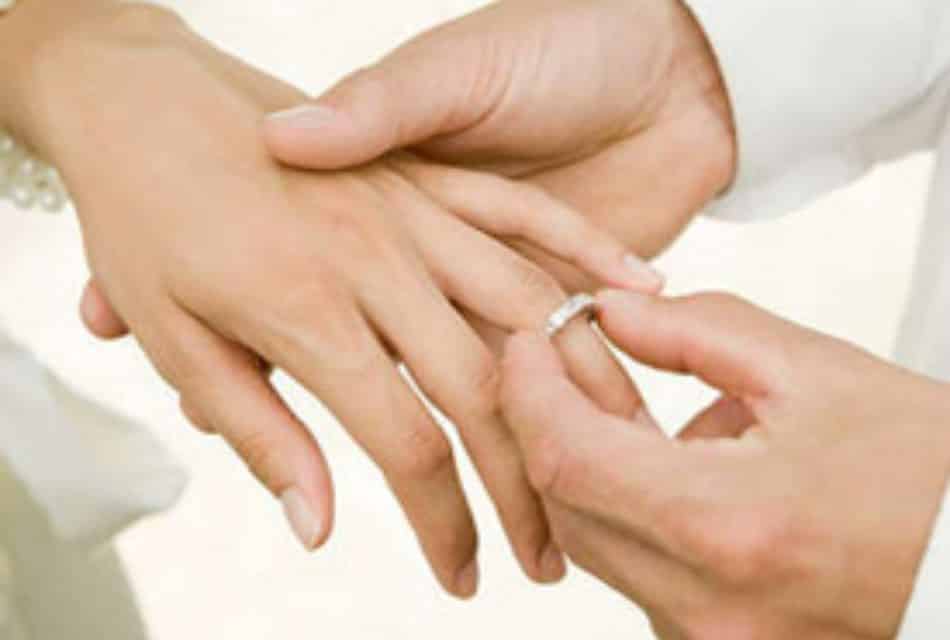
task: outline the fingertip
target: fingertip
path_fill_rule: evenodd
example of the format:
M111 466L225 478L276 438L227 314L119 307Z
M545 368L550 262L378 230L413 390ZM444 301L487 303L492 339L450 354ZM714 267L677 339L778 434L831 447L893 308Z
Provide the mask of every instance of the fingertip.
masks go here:
M279 497L285 516L293 532L306 551L314 551L323 545L329 537L330 527L329 509L322 500L298 487L292 487L282 492Z
M280 163L290 166L305 166L306 155L301 151L306 148L305 143L299 131L275 116L268 116L262 121L261 130L264 143L271 156Z
M477 557L472 559L469 563L458 572L451 593L457 597L464 600L471 599L476 595L480 578L480 572Z
M552 541L548 545L542 552L539 561L539 581L544 584L553 584L559 582L565 577L567 569L563 553L559 547Z
M346 168L372 160L378 154L372 146L374 141L368 133L357 131L351 118L346 112L320 104L304 104L293 108L272 113L266 116L262 124L262 133L266 148L275 159L286 165L305 169L332 170Z
M105 340L112 340L125 336L129 329L104 298L94 281L87 284L83 292L80 304L80 317L87 330L98 338Z
M623 256L618 273L619 283L624 289L651 294L657 294L665 288L666 282L666 276L649 263L633 253L628 253Z
M289 165L309 168L314 167L314 160L321 148L320 141L333 127L334 122L339 118L336 111L322 105L304 104L269 114L264 119L262 128L265 144L275 159Z
M298 462L297 473L299 480L298 486L316 513L317 521L316 533L313 537L311 550L315 550L324 546L329 539L333 529L335 517L335 497L332 477L330 469L322 450L317 445L311 453Z

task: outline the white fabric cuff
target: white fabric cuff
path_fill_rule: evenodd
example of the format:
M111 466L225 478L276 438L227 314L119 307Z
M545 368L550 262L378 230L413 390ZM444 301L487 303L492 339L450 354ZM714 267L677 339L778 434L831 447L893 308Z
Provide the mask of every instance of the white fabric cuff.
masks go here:
M950 638L950 580L947 575L947 569L950 565L950 492L945 497L929 546L919 570L916 585L898 637L901 640L930 640L938 638Z
M31 356L0 335L0 455L40 507L44 509L56 534L64 540L85 545L100 544L140 517L167 508L176 501L185 486L185 475L159 442L146 430L73 393Z
M946 17L945 0L883 0L872 2L853 0L773 0L768 2L707 0L685 0L707 33L719 60L735 114L739 143L739 171L733 189L711 207L709 213L736 219L769 217L797 208L815 196L859 177L873 161L853 141L861 132L926 92L938 70L932 59L936 47L931 40L941 32L932 25Z

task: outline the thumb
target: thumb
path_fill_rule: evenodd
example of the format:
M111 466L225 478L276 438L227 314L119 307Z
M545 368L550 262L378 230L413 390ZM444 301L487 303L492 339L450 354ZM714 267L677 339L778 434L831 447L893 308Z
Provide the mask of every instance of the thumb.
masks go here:
M490 111L499 93L486 86L481 68L486 57L477 53L477 44L466 46L460 42L449 54L436 35L430 35L408 47L396 52L379 63L347 77L316 101L269 115L264 124L265 142L273 156L286 164L303 168L330 170L344 168L369 162L393 150L422 143L437 136L459 132L481 121Z
M770 396L794 381L793 358L787 357L804 347L810 334L803 329L768 313L736 297L718 293L701 294L682 298L666 298L647 296L625 291L605 291L598 296L600 325L605 334L635 360L662 370L693 375L730 396L738 398Z
M698 450L676 446L661 434L643 424L633 425L601 410L570 380L553 345L541 335L519 334L508 341L502 368L501 406L508 425L513 430L522 450L528 475L534 487L544 498L602 520L645 539L674 555L679 552L666 531L668 508L689 498L710 495L711 487L721 485L720 478L732 470L731 461L725 469L715 460L710 460Z

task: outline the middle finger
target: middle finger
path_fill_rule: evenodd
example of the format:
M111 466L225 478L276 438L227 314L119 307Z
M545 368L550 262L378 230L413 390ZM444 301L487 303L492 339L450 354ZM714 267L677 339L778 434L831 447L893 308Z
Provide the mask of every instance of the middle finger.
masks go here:
M272 311L259 326L251 328L258 352L282 368L321 399L382 470L416 532L421 545L439 581L449 591L464 598L474 594L478 578L476 555L477 539L474 524L452 457L450 444L434 420L400 375L359 309L346 296L332 290L320 291L311 288L306 295L292 297L303 302Z

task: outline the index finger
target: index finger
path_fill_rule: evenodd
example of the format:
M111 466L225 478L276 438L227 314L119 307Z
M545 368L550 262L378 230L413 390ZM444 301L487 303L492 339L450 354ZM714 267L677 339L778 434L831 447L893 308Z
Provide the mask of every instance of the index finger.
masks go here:
M790 325L733 296L719 293L707 293L681 298L650 297L627 291L604 291L597 297L600 325L605 334L630 356L641 363L667 371L694 375L713 387L733 396L743 398L767 396L794 377L788 358L789 346L801 343L799 336L789 336Z
M610 285L655 294L662 289L665 282L664 277L647 263L632 253L617 239L597 226L578 212L535 185L489 174L401 159L393 165L448 210L469 224L490 235L501 238L518 238L543 251L578 268Z
M545 497L620 527L673 554L678 552L675 535L670 535L669 513L681 512L670 507L709 498L704 492L718 480L719 466L696 450L675 445L655 429L630 428L631 423L601 410L571 382L553 346L540 335L520 334L509 341L503 367L502 408L521 445L532 485Z

